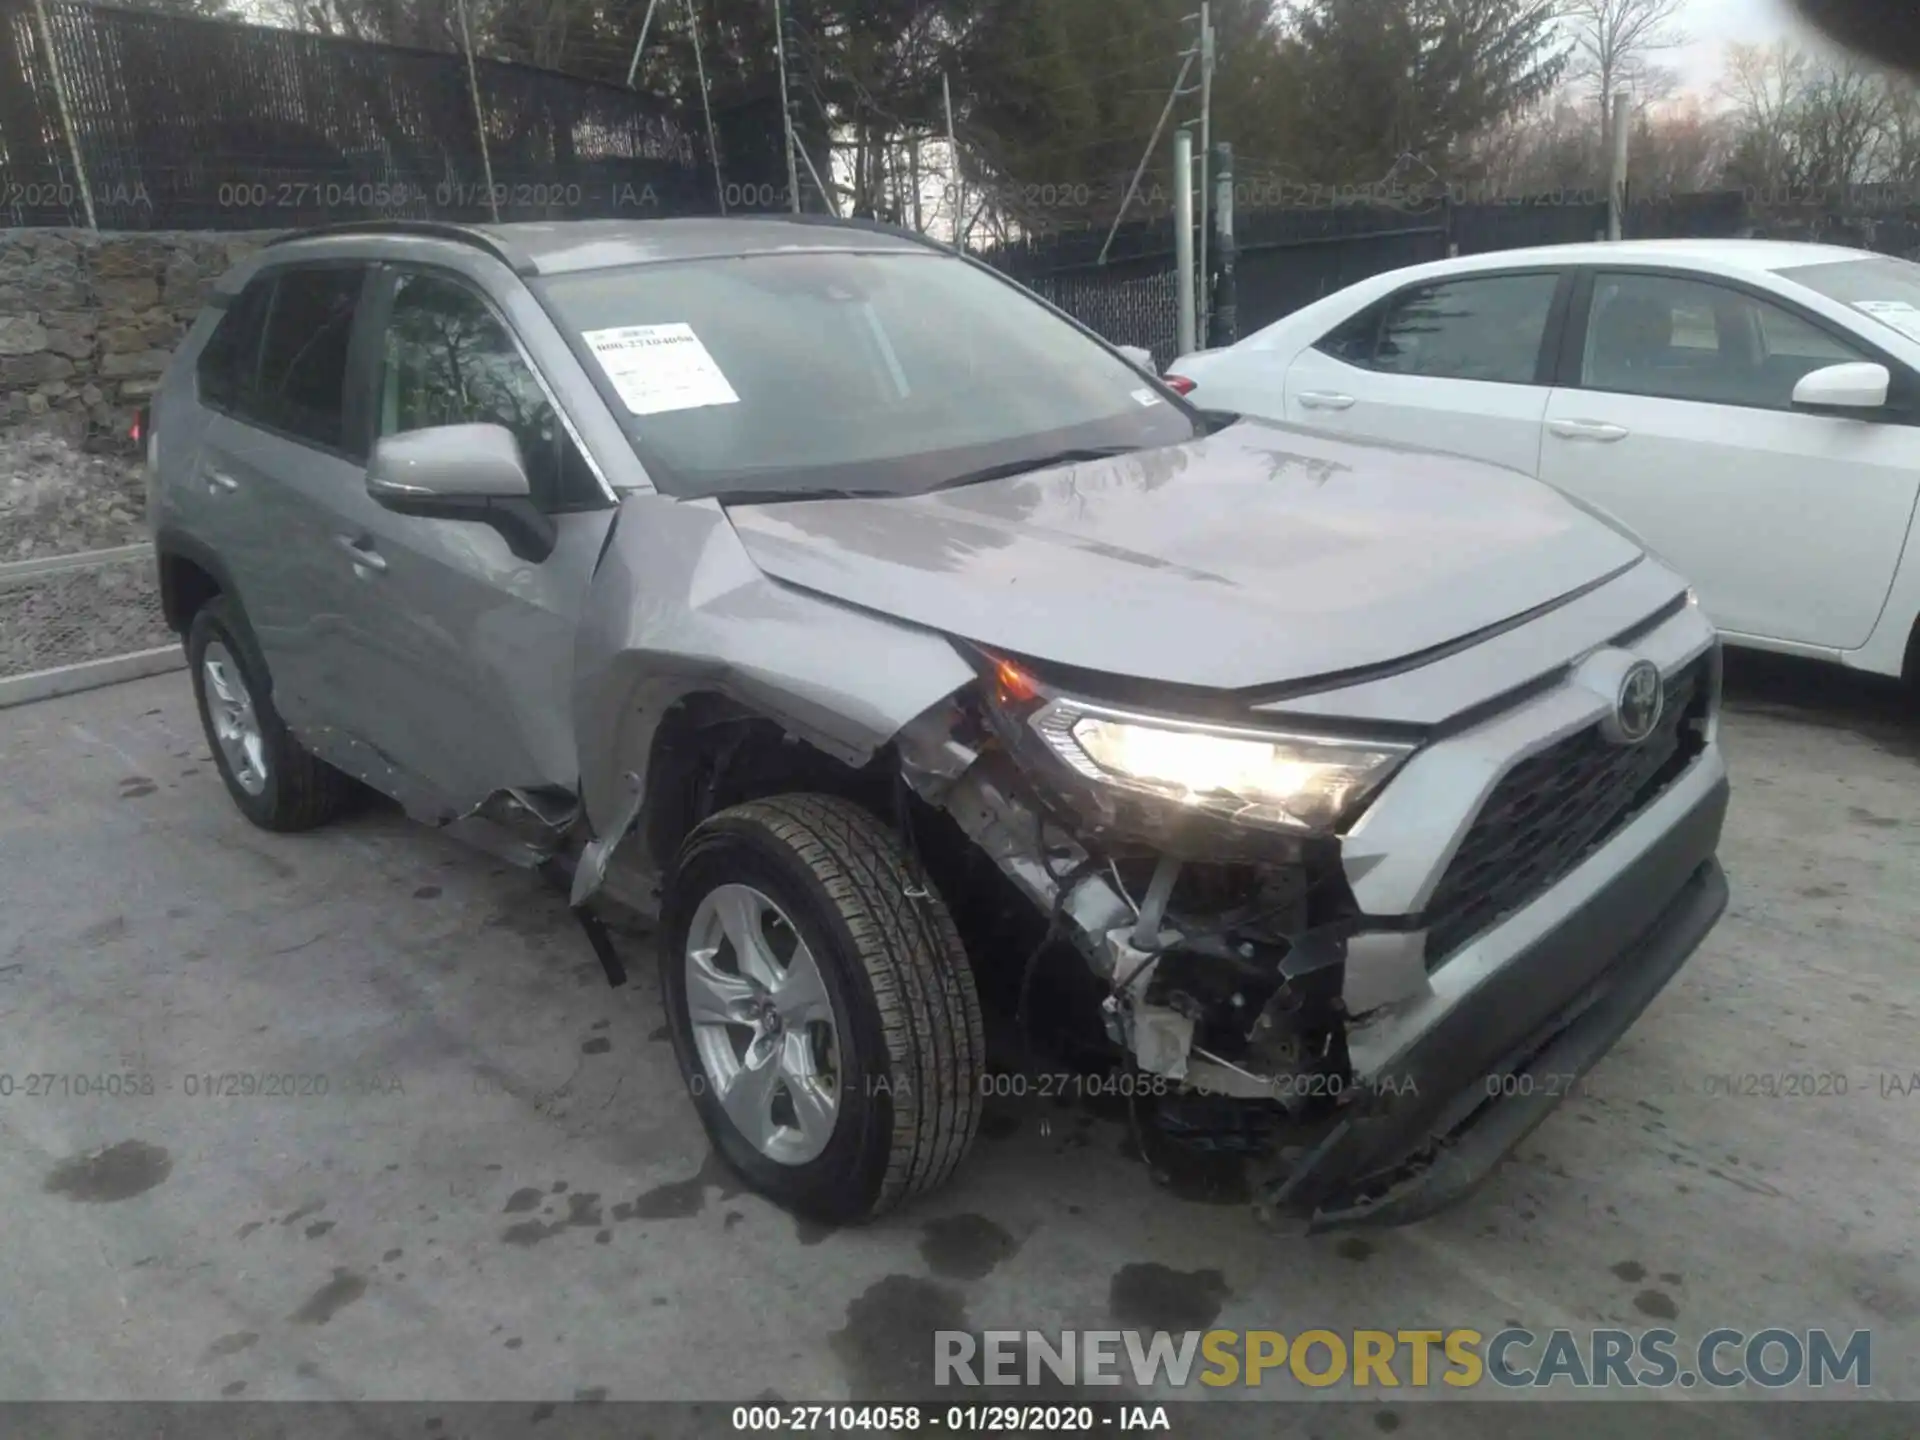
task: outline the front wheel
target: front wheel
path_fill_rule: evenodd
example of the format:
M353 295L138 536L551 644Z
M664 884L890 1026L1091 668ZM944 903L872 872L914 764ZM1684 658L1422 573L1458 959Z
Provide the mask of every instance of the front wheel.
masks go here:
M756 1189L789 1210L834 1223L865 1221L944 1181L962 1161L977 1131L985 1060L984 1028L973 975L949 910L897 837L869 812L834 796L790 795L743 804L707 819L684 845L669 890L661 982L675 1051L701 1119L720 1154Z

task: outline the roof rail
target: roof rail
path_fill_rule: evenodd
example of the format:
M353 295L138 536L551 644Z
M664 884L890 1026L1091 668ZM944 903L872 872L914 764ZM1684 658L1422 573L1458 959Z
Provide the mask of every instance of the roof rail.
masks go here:
M923 233L898 224L864 217L848 217L812 212L735 212L730 218L761 220L775 220L833 228L856 229L912 241L931 248L945 251L951 248Z
M487 252L522 276L536 274L536 268L529 258L476 227L451 222L401 219L340 222L287 232L266 243L270 246L315 238L394 235L446 240L469 245Z

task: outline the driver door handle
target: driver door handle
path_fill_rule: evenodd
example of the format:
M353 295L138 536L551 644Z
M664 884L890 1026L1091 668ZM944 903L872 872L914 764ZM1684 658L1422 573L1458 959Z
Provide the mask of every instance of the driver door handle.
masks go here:
M371 541L364 541L357 537L343 534L335 537L337 543L348 555L356 569L377 574L386 572L388 562L371 547Z
M1625 427L1605 422L1566 420L1549 421L1549 430L1559 438L1591 440L1603 443L1611 443L1627 437L1630 433Z
M221 470L210 468L204 472L208 490L212 493L235 492L239 487L239 482L235 477Z
M1301 406L1306 409L1345 410L1351 408L1356 402L1353 396L1336 392L1308 391L1300 393L1298 400Z

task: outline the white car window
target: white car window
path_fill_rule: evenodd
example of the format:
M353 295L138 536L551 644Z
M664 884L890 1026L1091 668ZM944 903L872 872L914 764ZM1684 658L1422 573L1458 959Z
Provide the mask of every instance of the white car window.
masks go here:
M1772 306L1759 306L1758 313L1763 340L1768 356L1791 356L1816 362L1816 367L1855 361L1863 358L1859 353L1828 332L1796 315Z
M1320 342L1317 348L1346 362L1384 373L1532 385L1559 278L1550 272L1477 277L1424 285L1403 291L1344 323Z
M1589 317L1580 383L1585 388L1673 399L1788 410L1796 383L1813 369L1867 358L1840 338L1792 312L1740 290L1702 280L1654 274L1602 274L1596 277Z

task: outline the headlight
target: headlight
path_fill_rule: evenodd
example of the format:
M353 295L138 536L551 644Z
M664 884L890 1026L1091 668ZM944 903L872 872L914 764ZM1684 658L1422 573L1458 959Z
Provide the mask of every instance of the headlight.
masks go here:
M1109 710L1058 697L1034 712L1030 724L1058 757L1085 777L1242 823L1299 832L1331 830L1378 788L1413 749L1398 742L1361 741L1195 724Z

